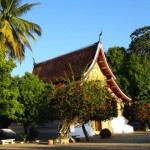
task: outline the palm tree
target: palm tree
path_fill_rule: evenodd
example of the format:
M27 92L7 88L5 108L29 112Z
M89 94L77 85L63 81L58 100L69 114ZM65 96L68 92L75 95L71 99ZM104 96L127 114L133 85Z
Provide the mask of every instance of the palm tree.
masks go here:
M21 6L20 5L20 4L22 0L0 0L0 49L4 51L5 57L7 53L8 54L19 61L21 63L25 55L25 49L26 47L30 49L32 52L32 49L27 37L31 38L34 41L36 41L36 39L33 35L34 33L38 35L39 37L41 34L41 30L40 26L36 24L26 20L20 18L22 15L26 13L30 10L35 6L39 4L40 3L35 3L29 4L27 3ZM9 53L8 51L9 49Z

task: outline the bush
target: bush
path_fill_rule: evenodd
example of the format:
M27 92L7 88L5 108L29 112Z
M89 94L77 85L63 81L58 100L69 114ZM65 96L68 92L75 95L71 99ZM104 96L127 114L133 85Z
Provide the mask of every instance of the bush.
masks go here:
M35 141L38 137L38 131L33 127L32 126L29 130L29 135L28 133L27 140L30 141Z
M103 138L107 138L111 137L111 133L109 129L105 128L106 129L102 129L100 133L100 137Z

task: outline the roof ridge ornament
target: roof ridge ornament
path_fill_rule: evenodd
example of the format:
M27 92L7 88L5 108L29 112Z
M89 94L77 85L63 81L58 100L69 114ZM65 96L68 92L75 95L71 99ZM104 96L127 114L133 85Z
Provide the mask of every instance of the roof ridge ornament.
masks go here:
M100 52L102 49L102 30L101 33L99 35L99 42L97 46L96 53L93 60L92 61L92 62L88 69L84 74L85 77L87 77L90 71L91 71L97 60Z
M99 35L99 43L102 44L102 30Z
M32 57L33 61L33 66L35 66L36 65L34 57Z

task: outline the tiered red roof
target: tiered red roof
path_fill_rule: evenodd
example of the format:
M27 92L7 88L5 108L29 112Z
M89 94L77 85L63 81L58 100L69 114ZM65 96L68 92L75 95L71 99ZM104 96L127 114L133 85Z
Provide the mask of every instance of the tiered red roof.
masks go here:
M39 78L45 82L50 82L51 80L54 84L57 80L55 79L58 79L62 77L71 77L73 74L76 80L78 80L80 79L82 74L85 73L83 74L87 75L90 69L96 61L97 62L98 62L100 68L103 74L106 76L107 82L110 87L110 88L118 98L120 98L124 100L130 101L131 99L124 94L118 86L115 81L116 78L115 77L110 69L104 54L103 48L99 42L98 42L91 45L77 50L67 54L39 63L34 65L33 72L34 74L39 76Z

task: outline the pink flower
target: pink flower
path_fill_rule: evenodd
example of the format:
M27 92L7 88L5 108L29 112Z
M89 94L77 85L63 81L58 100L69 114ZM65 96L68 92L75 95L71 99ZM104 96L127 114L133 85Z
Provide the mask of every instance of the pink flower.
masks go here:
M55 88L58 89L59 85L57 84L56 83Z
M148 103L147 106L148 107L150 108L150 103Z
M104 104L103 109L105 110L107 108Z
M77 90L74 90L74 95L77 95L78 91L77 93Z
M107 88L110 88L112 86L108 85L107 84Z

